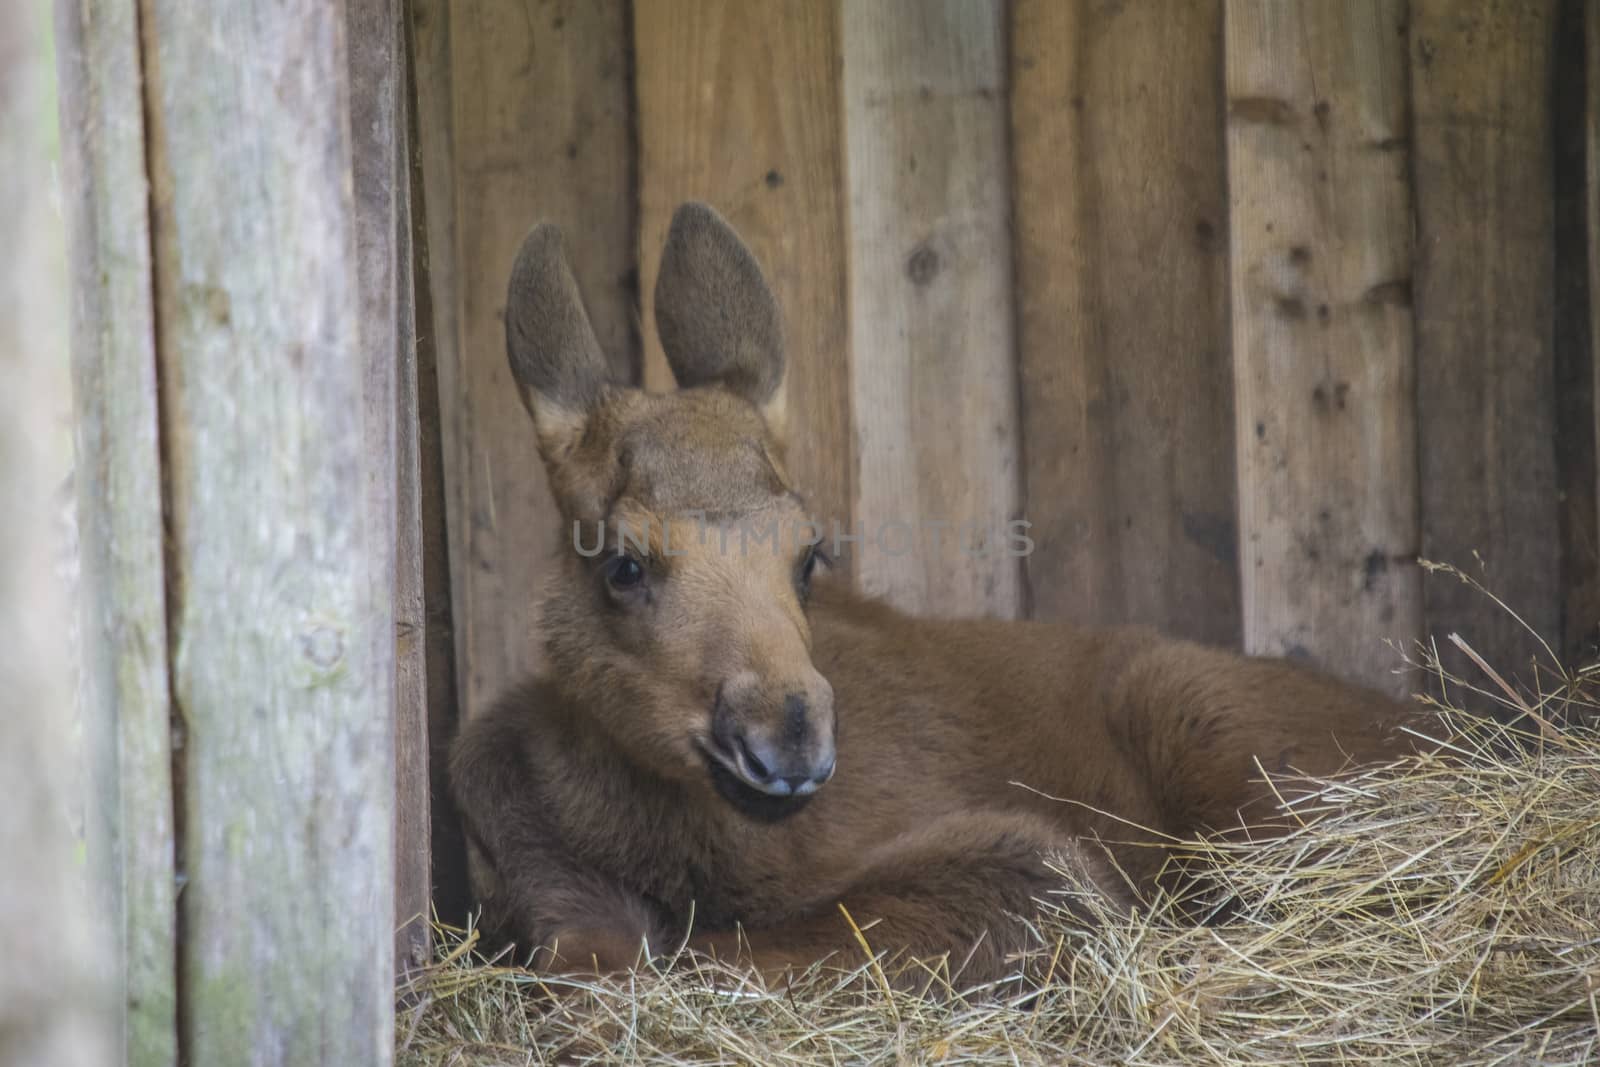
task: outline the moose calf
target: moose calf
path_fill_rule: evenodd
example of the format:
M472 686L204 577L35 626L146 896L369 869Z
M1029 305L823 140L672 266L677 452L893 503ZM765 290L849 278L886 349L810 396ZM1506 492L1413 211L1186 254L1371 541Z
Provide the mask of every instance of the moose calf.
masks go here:
M483 867L484 921L551 968L617 970L680 945L747 960L770 975L859 951L842 906L878 950L964 962L963 981L997 979L1024 943L1036 900L1061 884L1045 860L1063 856L1111 895L1138 893L1155 883L1172 838L1273 825L1280 796L1258 770L1324 776L1400 752L1408 713L1393 701L1294 666L1164 639L1144 628L1091 630L1058 623L913 619L830 578L784 466L780 313L752 254L713 209L688 202L673 217L654 299L660 339L680 389L660 396L612 383L554 226L540 225L527 236L511 275L506 322L509 355L562 516L573 530L546 601L547 670L465 725L451 755L453 790ZM736 531L756 527L782 533L753 547Z

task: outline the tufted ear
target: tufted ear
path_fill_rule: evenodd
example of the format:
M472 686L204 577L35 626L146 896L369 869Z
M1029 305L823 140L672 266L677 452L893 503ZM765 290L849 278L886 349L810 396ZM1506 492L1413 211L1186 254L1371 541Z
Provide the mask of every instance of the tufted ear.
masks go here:
M783 382L785 366L780 311L756 259L729 224L714 209L700 202L685 202L675 212L666 241L655 291L655 318L663 349L680 388L717 384L745 398L762 410L775 432L781 432Z
M534 418L541 453L547 464L556 464L568 456L579 441L588 420L608 386L608 368L582 302L577 283L565 261L559 228L544 222L528 233L518 254L509 283L505 318L508 360L525 404Z

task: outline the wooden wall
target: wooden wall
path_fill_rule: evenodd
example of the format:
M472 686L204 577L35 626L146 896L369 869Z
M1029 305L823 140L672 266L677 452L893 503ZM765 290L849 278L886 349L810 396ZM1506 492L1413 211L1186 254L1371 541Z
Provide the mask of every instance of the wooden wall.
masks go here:
M501 318L509 263L526 229L543 218L557 221L618 379L671 388L652 322L651 295L665 226L680 200L707 199L729 217L761 258L783 306L791 356L788 408L797 477L822 518L869 528L898 517L1032 522L1033 555L974 557L954 545L898 557L859 547L846 563L858 584L916 612L1144 623L1204 642L1296 657L1397 693L1423 686L1394 648L1458 633L1504 673L1532 680L1535 630L1572 661L1593 656L1600 618L1595 441L1596 55L1600 13L1580 0L1192 0L601 0L480 6L416 0L418 145L428 203L426 269L434 315L459 707L468 715L541 661L537 600L561 534L504 357ZM1418 558L1459 566L1502 597L1522 622L1448 574L1426 574Z
M860 585L916 612L1144 623L1213 644L1298 656L1397 692L1414 686L1387 645L1458 633L1507 676L1529 678L1534 629L1571 660L1593 656L1600 614L1595 353L1600 324L1600 12L1580 0L532 0L514 5L385 0L263 8L232 0L199 15L174 0L58 2L85 606L81 695L92 792L86 834L125 1049L133 1061L388 1060L392 932L405 961L424 949L428 897L448 916L465 903L439 757L456 724L541 661L537 599L562 537L503 353L502 302L513 251L534 221L558 221L617 379L669 388L649 305L666 220L683 198L710 200L736 224L765 264L785 311L794 473L822 519L873 530L890 521L1032 522L1033 554L857 550L845 565ZM1422 558L1457 564L1504 597L1520 620L1450 577L1424 574Z
M195 11L177 0L70 0L56 5L61 95L62 203L68 237L82 600L79 697L87 759L85 851L97 918L95 957L117 990L113 1018L123 1063L390 1063L393 1042L395 930L409 892L427 899L426 791L404 775L426 761L420 648L405 632L416 625L423 570L413 514L421 510L418 403L424 382L413 359L402 5L395 0L303 1L265 8L230 0ZM33 924L48 930L55 883L39 866ZM45 399L18 378L8 398ZM89 989L61 995L88 1004ZM58 629L34 616L38 634Z

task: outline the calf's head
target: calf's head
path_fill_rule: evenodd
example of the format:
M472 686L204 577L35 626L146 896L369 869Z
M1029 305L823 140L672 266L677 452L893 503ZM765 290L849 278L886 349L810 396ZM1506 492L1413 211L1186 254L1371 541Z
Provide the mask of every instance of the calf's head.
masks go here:
M563 561L545 605L550 678L567 692L586 729L597 728L638 768L667 779L707 786L752 815L775 817L793 810L832 776L835 760L833 690L813 666L806 601L820 539L784 471L781 443L784 364L779 311L757 263L729 225L705 204L687 203L673 217L654 294L659 337L679 388L670 394L651 394L613 382L563 254L560 232L548 223L534 228L523 244L510 280L506 321L510 366L536 426L538 446L564 520Z

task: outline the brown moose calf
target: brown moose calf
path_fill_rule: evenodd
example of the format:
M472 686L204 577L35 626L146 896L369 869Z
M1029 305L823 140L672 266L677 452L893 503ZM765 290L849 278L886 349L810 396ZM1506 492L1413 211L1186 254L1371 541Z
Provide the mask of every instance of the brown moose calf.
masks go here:
M878 949L965 962L964 982L999 977L1023 943L1035 900L1060 884L1045 859L1065 855L1113 895L1148 889L1165 859L1162 839L1273 823L1277 799L1256 768L1324 776L1399 752L1406 744L1400 705L1296 667L1167 640L1140 628L1089 630L1053 623L913 619L819 574L815 535L782 464L783 357L777 307L749 250L713 210L693 202L678 209L667 240L655 300L660 338L681 389L661 396L612 385L554 228L543 224L526 238L511 278L506 320L509 353L563 517L575 532L545 604L548 670L464 726L450 764L454 791L484 869L484 920L550 967L618 969L680 945L750 958L769 975L857 949L841 903ZM752 545L744 530L779 531Z

